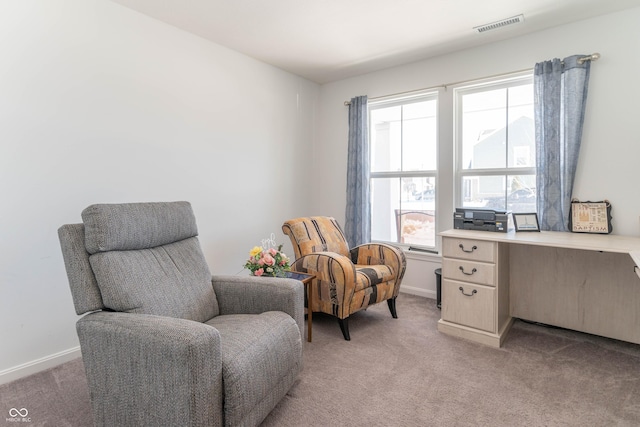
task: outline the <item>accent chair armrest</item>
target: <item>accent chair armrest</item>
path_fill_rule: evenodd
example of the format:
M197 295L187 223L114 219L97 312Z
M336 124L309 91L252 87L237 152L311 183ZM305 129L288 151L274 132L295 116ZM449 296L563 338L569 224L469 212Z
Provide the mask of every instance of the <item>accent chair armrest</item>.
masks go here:
M290 315L297 323L302 337L304 337L304 288L301 281L287 278L281 278L246 276L242 277L236 276L214 275L211 280L218 300L220 315L235 314L256 314L269 311L281 311Z
M94 406L94 421L96 425L222 425L224 420L218 419L223 410L222 360L220 348L220 336L217 330L211 326L188 320L149 315L100 311L86 315L77 322L77 330L81 345L83 359ZM130 410L121 411L125 407Z
M397 271L401 271L401 267L406 264L406 259L404 253L401 249L389 244L379 243L370 243L357 246L350 250L351 259L355 264L362 265L380 265L380 264L397 266Z
M406 257L403 250L395 246L382 243L371 243L358 246L350 250L351 260L358 265L385 265L389 266L394 270L396 277L395 282L397 286L394 286L393 296L397 298L399 291L399 286L406 270Z
M294 262L292 266L293 270L310 273L315 275L318 281L318 285L323 289L321 292L321 298L326 297L324 303L336 305L340 311L334 314L341 319L349 316L349 304L355 292L356 278L356 273L355 266L349 258L343 255L333 252L315 252L301 257Z

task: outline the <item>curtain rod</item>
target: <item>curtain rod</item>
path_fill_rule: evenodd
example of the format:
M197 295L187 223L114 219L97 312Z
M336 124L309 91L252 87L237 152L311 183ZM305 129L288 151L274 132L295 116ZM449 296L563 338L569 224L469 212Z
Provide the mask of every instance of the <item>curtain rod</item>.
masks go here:
M461 81L443 84L426 88L419 89L391 94L382 96L369 98L370 100L374 100L379 99L412 93L415 92L430 90L438 88L447 88L445 87L456 85L473 81L480 80L478 79L471 80ZM598 53L593 53L593 54L579 58L577 62L581 64L587 61L596 61L602 56ZM488 76L481 79L485 79L497 77L505 75L504 73L502 74L497 74ZM527 68L529 69L524 69L510 73L508 74L515 74L520 73L531 70L531 68ZM344 101L344 106L349 106L351 101Z
M578 59L578 63L581 64L587 61L597 61L600 57L601 55L597 52L592 54Z

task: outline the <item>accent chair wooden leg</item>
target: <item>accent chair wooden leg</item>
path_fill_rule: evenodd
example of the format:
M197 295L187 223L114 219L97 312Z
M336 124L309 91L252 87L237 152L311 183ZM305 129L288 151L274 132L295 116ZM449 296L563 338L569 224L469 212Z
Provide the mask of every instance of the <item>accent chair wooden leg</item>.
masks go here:
M393 318L398 318L396 308L396 298L398 297L394 297L389 299L388 298L387 302L390 312Z
M338 319L339 324L345 340L350 341L350 337L348 325L348 318L343 318L345 319Z

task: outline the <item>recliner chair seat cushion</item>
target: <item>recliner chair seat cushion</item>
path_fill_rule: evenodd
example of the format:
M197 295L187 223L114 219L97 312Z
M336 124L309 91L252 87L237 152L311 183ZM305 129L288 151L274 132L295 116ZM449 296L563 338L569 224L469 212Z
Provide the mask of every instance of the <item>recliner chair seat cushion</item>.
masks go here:
M113 311L158 315L203 322L219 314L217 301L211 281L211 275L197 238L191 238L149 249L101 252L91 255L89 259L101 293L104 305Z
M246 314L230 314L216 317L204 323L214 327L220 332L223 370L225 425L255 425L262 421L260 414L270 411L279 402L273 396L282 396L287 390L302 368L301 363L302 344L298 327L294 319L282 312L270 311L258 315Z
M396 275L391 266L385 265L355 265L356 273L356 277L355 292L375 285L395 279Z

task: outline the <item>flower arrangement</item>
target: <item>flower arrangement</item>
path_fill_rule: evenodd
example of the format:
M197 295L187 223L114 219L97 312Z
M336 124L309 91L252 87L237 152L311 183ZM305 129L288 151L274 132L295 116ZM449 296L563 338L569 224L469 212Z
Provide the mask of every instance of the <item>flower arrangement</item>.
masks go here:
M279 245L277 249L270 247L267 249L256 245L249 253L249 258L243 267L250 270L252 276L259 276L282 277L286 271L290 271L289 259L282 251L282 245Z

